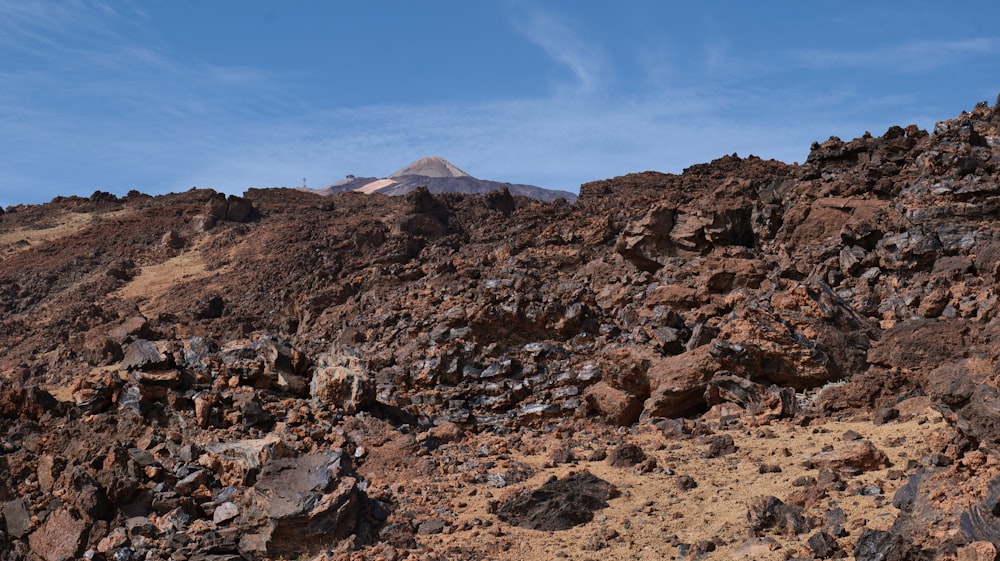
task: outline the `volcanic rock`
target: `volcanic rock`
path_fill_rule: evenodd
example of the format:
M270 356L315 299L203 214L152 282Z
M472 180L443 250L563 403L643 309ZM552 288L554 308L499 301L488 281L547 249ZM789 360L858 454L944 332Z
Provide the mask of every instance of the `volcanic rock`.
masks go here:
M206 204L204 209L206 215L218 221L245 222L252 218L255 214L256 210L252 202L242 197L231 195L227 198L223 193L215 193Z
M268 555L294 555L314 551L319 547L345 538L354 532L358 516L359 491L357 487L357 479L349 475L342 467L342 456L335 452L311 454L307 456L273 460L264 465L257 481L247 499L244 521L251 526L258 526Z
M821 559L827 559L842 551L842 549L834 537L825 531L820 531L809 537L807 543L814 556Z
M31 528L31 523L30 514L23 500L19 499L15 499L4 503L2 514L6 525L6 531L14 537L19 539L27 535Z
M354 414L360 411L369 409L375 404L375 392L371 375L362 363L361 359L346 349L336 346L318 358L316 367L312 375L310 394L314 404L322 404L343 410L346 414Z
M613 387L602 381L589 387L584 395L588 413L599 415L606 423L621 426L629 426L639 419L643 406L638 397L625 391Z
M563 530L590 522L594 516L594 511L607 507L607 501L617 495L617 491L613 485L587 472L583 472L570 475L562 479L551 481L532 491L524 491L498 507L496 513L498 518L511 524L536 530L549 531Z
M775 497L771 496L759 496L754 498L748 506L747 517L749 523L751 536L758 536L767 531L792 535L800 534L806 532L810 527L808 521L804 518L801 507L787 505Z
M810 463L819 468L827 468L834 472L846 470L861 472L888 467L890 463L885 453L877 448L868 440L845 441L835 449L814 455L809 459Z
M908 561L914 558L910 542L903 535L877 530L865 530L859 537L854 550L854 558L859 561Z
M85 532L87 531L88 525L86 521L76 518L67 509L60 509L50 514L44 523L30 535L28 540L32 551L46 561L68 561L77 557L81 552Z
M612 449L608 456L607 460L608 464L617 467L631 467L645 461L647 457L641 448L633 444L623 444Z
M513 187L483 195L414 188L405 198L256 188L234 198L202 188L166 195L67 197L4 209L0 229L0 553L15 561L46 557L225 559L299 555L401 558L400 548L416 548L417 556L479 559L552 556L551 543L512 531L491 510L527 527L557 528L599 518L592 540L564 541L566 556L657 556L704 552L732 558L741 546L714 532L740 524L746 484L779 495L750 504L753 531L770 537L745 542L757 557L839 554L821 532L811 551L795 533L826 517L822 530L860 558L991 555L984 544L996 535L997 366L1000 354L1000 109L983 103L927 132L913 126L815 143L802 166L731 155L672 174L644 172L584 184L577 202L526 200ZM596 464L623 441L639 447L647 459L626 470ZM582 475L566 480L569 462L612 478L589 492ZM513 497L513 488L535 478L556 478ZM439 178L457 186L467 178L452 170ZM655 539L660 524L681 537ZM614 484L624 489L620 500L608 500ZM405 175L389 181L416 188ZM842 439L848 430L871 439Z
M647 373L652 394L645 402L642 415L646 418L653 417L678 417L705 408L705 404L701 399L710 380L722 368L719 362L712 356L710 347L706 346L676 356L663 359L651 365Z

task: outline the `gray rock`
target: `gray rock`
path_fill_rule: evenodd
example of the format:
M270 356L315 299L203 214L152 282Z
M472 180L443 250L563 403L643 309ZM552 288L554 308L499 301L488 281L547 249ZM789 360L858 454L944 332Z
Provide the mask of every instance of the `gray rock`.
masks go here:
M6 524L7 532L12 536L19 539L27 535L31 528L31 520L30 513L22 499L14 499L4 504L2 513Z
M904 536L890 532L866 529L862 533L858 539L854 552L854 556L857 561L907 561L913 558L911 554L911 544Z
M809 537L807 544L815 557L823 559L832 557L842 549L834 537L825 531L820 531Z
M266 464L248 496L243 518L246 523L242 531L255 527L264 538L268 556L301 555L335 543L351 535L355 530L359 507L360 494L356 479L343 470L340 453L330 451L294 458L277 459Z
M170 368L170 359L155 343L147 340L137 340L128 346L121 364L122 368L128 370L152 370Z
M446 522L439 518L430 518L419 523L417 529L417 533L421 535L430 535L442 533L446 526Z
M213 522L217 524L221 524L237 517L240 513L240 507L236 504L230 501L226 501L219 505L215 510L213 514Z

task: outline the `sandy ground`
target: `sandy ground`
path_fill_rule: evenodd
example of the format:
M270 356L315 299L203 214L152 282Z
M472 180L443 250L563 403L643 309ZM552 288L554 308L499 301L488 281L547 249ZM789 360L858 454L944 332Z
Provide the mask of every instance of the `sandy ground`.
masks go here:
M910 406L917 409L907 420L876 426L867 419L814 421L805 426L793 421L777 421L765 426L720 429L716 433L732 435L738 451L715 458L704 458L705 447L694 440L668 440L654 427L638 428L624 434L584 435L577 442L590 441L582 450L625 443L638 444L658 466L647 474L638 469L613 467L605 460L552 465L550 450L567 442L543 433L532 438L533 453L510 453L510 460L527 464L537 471L523 483L503 489L467 483L459 473L418 483L454 499L435 508L449 524L441 534L417 537L428 552L480 551L489 559L556 559L647 560L684 559L684 550L677 545L714 541L717 548L698 557L705 560L743 559L782 560L794 557L812 558L805 541L820 528L795 536L768 534L773 543L751 547L746 505L756 496L773 495L785 501L790 493L804 488L793 484L799 477L816 477L818 469L809 469L807 460L827 447L839 448L847 431L854 431L886 453L893 465L846 479L846 490L831 492L805 513L822 521L825 511L839 507L846 513L848 535L838 540L850 554L862 529L887 529L899 512L891 505L892 497L927 452L927 435L947 425L922 399ZM550 478L585 470L615 485L621 495L609 501L609 507L596 512L593 522L562 531L544 532L508 525L490 513L489 504L523 489L535 489ZM679 477L692 476L698 487L685 491L678 486ZM858 490L872 484L882 489L879 495L860 495ZM780 472L762 472L761 465L780 466ZM494 439L482 442L494 448L503 446Z
M59 213L50 213L45 217L45 221L28 227L19 227L8 230L0 230L0 260L5 259L17 253L37 246L43 243L53 241L74 234L93 223L96 218L95 214L64 211Z
M159 297L183 283L210 277L219 274L208 270L201 254L196 248L184 252L163 262L142 267L138 275L111 296L125 300L138 299L141 313L153 317L163 306L163 302L158 302Z

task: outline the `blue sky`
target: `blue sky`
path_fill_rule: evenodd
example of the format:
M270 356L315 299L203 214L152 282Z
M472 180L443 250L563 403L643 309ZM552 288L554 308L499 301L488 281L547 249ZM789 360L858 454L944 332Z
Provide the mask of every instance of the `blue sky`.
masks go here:
M94 191L163 193L204 186L235 194L252 187L330 184L348 174L382 177L423 156L440 155L477 177L576 191L581 183L647 169L671 172L733 152L791 161L805 160L811 141L882 133L889 125L916 123L927 129L1000 94L1000 5L994 2L846 1L831 3L799 1L739 2L459 0L336 2L332 1L184 0L0 0L0 206L47 201L58 195L88 195Z

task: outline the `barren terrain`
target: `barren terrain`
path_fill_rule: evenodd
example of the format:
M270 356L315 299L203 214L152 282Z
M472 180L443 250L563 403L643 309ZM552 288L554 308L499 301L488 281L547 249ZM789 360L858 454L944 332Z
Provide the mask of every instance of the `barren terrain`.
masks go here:
M802 166L732 155L673 174L646 172L583 184L577 202L531 200L502 190L476 196L417 189L403 196L249 189L241 198L201 189L154 197L137 193L58 198L44 205L8 207L0 219L0 560L222 561L276 559L718 559L993 560L1000 541L1000 388L1000 298L1000 108L984 103L926 132L914 126L815 143Z

